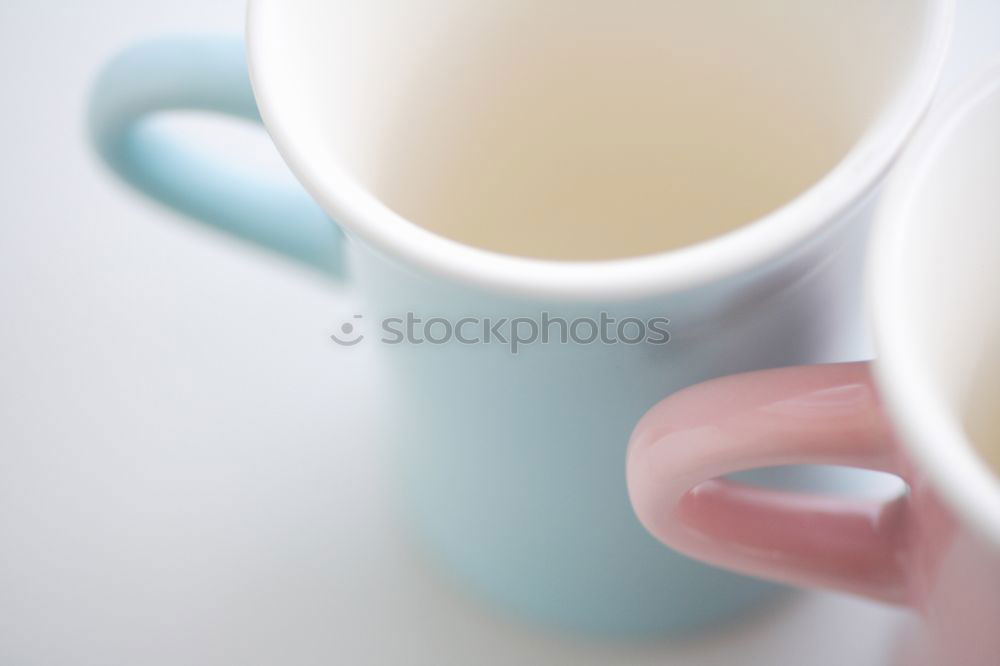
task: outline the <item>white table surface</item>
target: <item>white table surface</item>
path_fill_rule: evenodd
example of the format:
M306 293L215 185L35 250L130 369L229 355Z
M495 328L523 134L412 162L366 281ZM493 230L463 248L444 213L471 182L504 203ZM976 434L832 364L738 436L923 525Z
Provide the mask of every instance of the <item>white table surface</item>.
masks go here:
M502 619L466 599L425 566L392 524L376 451L365 438L376 412L376 387L366 376L367 353L338 348L325 337L352 307L350 294L201 229L123 189L96 163L83 139L83 105L90 78L104 60L126 43L165 32L240 31L242 0L5 0L0 6L0 211L0 663L4 666L110 666L378 664L586 664L874 666L883 663L902 612L835 595L807 594L716 634L682 642L621 646L572 641ZM961 0L960 26L947 84L1000 47L1000 0ZM248 130L208 131L196 122L191 129L274 170L280 168L266 140Z

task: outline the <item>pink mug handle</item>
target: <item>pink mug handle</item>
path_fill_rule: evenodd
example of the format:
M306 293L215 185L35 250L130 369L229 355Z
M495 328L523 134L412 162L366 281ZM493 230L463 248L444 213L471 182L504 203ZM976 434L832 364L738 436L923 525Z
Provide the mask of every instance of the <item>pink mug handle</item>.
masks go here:
M630 441L627 465L630 498L639 518L651 533L675 550L715 565L792 584L825 587L901 604L909 600L905 573L912 513L907 497L881 502L771 490L721 479L725 475L754 468L803 464L843 465L893 473L905 478L909 475L873 387L867 362L769 370L716 379L678 392L653 407L639 422Z

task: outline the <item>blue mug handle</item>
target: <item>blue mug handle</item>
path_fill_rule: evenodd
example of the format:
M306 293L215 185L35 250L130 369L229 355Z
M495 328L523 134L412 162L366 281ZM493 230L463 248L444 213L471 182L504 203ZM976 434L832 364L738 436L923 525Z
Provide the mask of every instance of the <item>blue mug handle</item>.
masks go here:
M92 92L88 118L90 136L100 156L124 180L147 195L210 226L303 263L333 278L343 277L343 234L302 188L277 183L239 169L165 134L145 122L152 114L174 110L195 110L221 113L256 122L261 122L248 75L243 42L240 38L186 36L165 38L139 44L120 53L100 72Z

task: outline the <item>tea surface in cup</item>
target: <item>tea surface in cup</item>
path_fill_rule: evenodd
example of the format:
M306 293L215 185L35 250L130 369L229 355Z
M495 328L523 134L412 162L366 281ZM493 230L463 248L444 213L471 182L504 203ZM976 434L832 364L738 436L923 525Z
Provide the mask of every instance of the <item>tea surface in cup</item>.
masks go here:
M991 466L995 473L1000 474L1000 353L996 358L990 359L980 365L974 379L964 421L967 435L974 448Z
M877 47L858 33L854 48L871 52L873 65L848 77L834 38L844 25L807 39L804 32L767 24L760 12L747 11L746 22L761 22L755 41L705 8L681 12L676 9L650 10L648 17L612 20L604 12L542 15L528 22L517 11L498 12L458 63L440 56L408 66L410 82L398 99L399 117L381 137L386 152L374 190L387 205L408 220L464 244L512 255L569 261L615 259L661 252L711 239L766 216L816 183L847 154L889 88L893 61L876 56ZM678 30L683 17L692 32L711 37L694 40Z

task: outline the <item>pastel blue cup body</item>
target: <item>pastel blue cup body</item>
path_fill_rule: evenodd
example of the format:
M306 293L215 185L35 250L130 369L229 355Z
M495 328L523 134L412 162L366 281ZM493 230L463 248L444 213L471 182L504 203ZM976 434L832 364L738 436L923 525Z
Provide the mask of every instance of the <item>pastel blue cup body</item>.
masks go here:
M664 548L643 530L630 509L624 477L624 451L633 425L651 405L675 390L711 377L759 368L842 359L855 353L861 338L857 281L869 196L820 234L782 257L728 278L690 290L635 299L579 301L509 296L429 274L344 235L305 192L260 181L154 131L145 121L153 112L200 109L258 120L240 39L173 38L135 46L110 63L96 82L89 118L94 143L106 162L126 181L160 201L233 236L267 248L341 281L348 273L364 296L366 323L408 312L444 317L564 317L669 317L672 340L666 345L553 344L527 346L516 355L498 345L403 345L379 348L385 384L383 435L394 451L400 503L416 538L467 588L524 617L578 632L616 637L678 633L708 627L777 596L783 588L713 569ZM795 469L757 477L781 485L826 483L830 478L824 470Z

